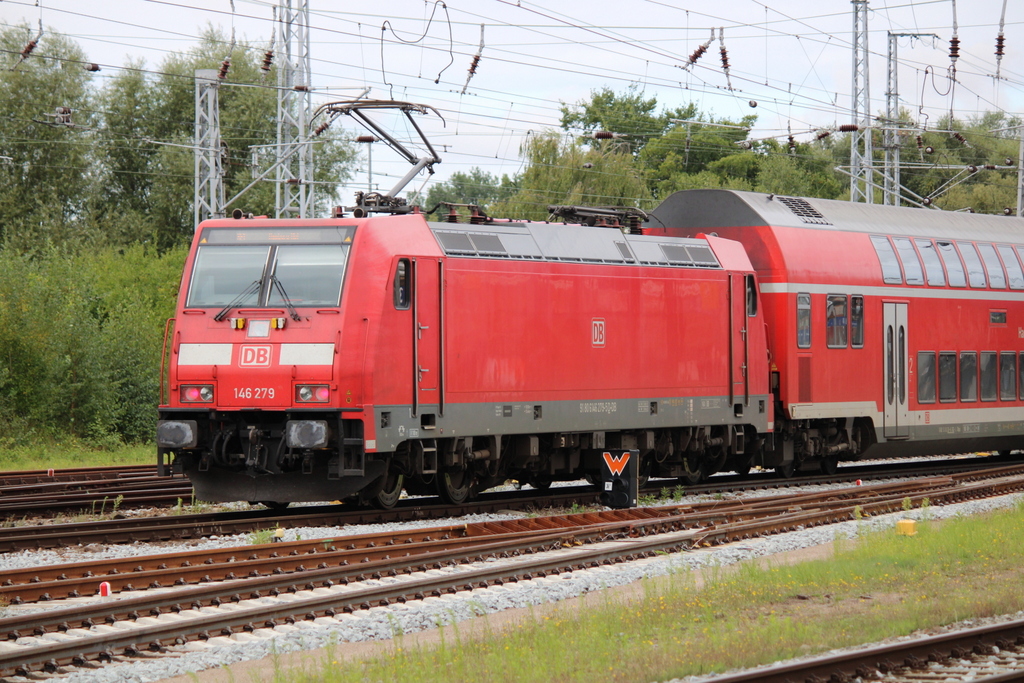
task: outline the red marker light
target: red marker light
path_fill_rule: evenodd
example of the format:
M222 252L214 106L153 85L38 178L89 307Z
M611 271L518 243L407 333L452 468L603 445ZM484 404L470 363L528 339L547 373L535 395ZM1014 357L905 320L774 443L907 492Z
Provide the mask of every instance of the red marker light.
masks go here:
M185 396L187 400L192 401L198 401L200 398L200 391L198 387L188 387L185 391Z
M325 402L329 400L330 394L329 388L325 386L321 386L316 388L316 400Z

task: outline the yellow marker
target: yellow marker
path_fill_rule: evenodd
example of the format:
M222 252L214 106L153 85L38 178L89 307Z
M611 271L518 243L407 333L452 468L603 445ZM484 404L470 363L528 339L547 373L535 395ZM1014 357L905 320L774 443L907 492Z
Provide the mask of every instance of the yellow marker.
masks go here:
M916 521L912 519L902 519L897 522L896 528L898 534L908 536L916 535Z

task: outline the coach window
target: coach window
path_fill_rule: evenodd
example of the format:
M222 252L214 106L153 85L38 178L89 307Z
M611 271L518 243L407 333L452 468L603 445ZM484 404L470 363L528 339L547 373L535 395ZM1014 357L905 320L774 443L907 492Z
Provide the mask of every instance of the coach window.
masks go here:
M409 281L410 268L409 259L399 259L393 285L393 296L395 308L399 310L405 310L409 308L410 304L410 279Z
M1001 352L999 358L999 370L1000 378L999 383L1000 399L1006 401L1014 401L1017 397L1016 381L1017 377L1017 370L1016 363L1017 357L1014 352Z
M916 239L915 243L924 263L926 276L928 285L933 286L945 286L945 276L940 259L931 240L927 239Z
M848 328L847 299L846 295L829 295L827 299L826 322L826 340L828 348L847 348Z
M878 256L883 276L883 282L887 284L903 284L902 274L898 260L892 246L887 238L883 236L874 235L870 237Z
M924 285L924 278L920 260L909 238L900 238L894 237L892 239L902 263L906 283L910 285Z
M952 402L956 400L957 396L957 362L955 353L939 353L939 398L941 402Z
M927 351L918 352L918 361L917 372L918 376L917 399L919 403L934 403L936 399L936 356L935 352Z
M1024 352L1020 352L1018 359L1018 386L1019 396L1021 400L1024 400Z
M981 393L981 401L996 401L998 390L998 379L997 356L996 352L982 352L980 359Z
M811 298L809 293L797 293L797 344L798 348L810 348L811 344Z
M1019 290L1024 289L1024 273L1013 249L1007 245L997 245L997 249L1005 267L1006 272L1008 276L1008 281L1010 289Z
M967 269L968 277L971 288L986 288L986 281L981 261L973 244L965 242L958 242L957 244Z
M966 277L962 262L954 246L951 242L938 241L937 245L940 255L946 268L950 287L966 287Z
M851 344L853 348L863 348L864 344L864 301L863 296L855 295L851 297L850 328Z
M977 400L977 356L975 352L962 352L960 356L960 400L963 402L973 402Z
M748 317L755 317L757 314L757 293L755 283L754 275L745 275L746 301L746 312Z
M993 246L987 243L979 243L977 246L982 256L988 276L989 284L991 288L1006 289L1006 277L999 259Z

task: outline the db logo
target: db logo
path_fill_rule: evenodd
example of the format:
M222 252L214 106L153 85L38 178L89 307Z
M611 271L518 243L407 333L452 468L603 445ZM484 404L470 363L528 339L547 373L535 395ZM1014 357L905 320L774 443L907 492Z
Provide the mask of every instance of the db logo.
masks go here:
M240 349L239 366L244 367L269 367L271 364L271 346L242 346Z
M605 320L603 319L596 318L592 320L592 345L595 347L601 347L605 346L606 337L605 330Z

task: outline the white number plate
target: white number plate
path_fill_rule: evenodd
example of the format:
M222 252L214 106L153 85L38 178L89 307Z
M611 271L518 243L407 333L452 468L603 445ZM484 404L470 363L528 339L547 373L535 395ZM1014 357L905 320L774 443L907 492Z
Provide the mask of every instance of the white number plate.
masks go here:
M253 399L257 400L264 399L271 399L275 398L275 389L271 387L236 387L234 390L234 399Z

